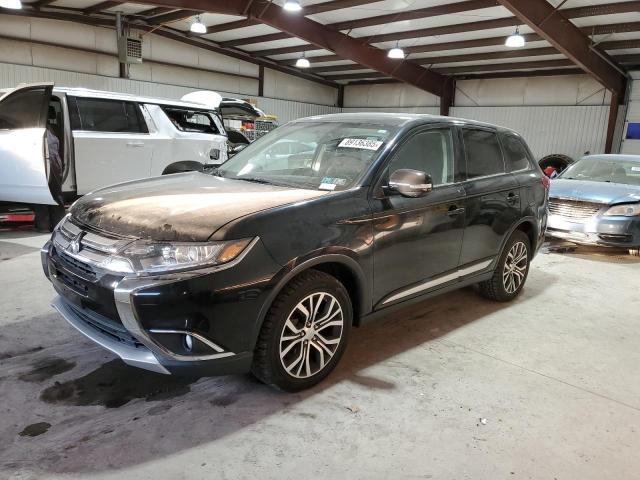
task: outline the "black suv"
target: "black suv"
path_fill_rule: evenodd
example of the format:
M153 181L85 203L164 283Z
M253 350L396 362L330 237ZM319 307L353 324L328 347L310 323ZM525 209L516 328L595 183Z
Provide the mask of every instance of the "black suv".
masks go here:
M351 326L360 326L403 305L475 283L484 296L503 302L517 297L526 280L530 262L542 242L545 229L548 183L521 137L510 130L476 122L436 116L367 113L318 116L289 123L255 142L210 174L192 172L126 183L96 191L76 202L42 251L43 269L59 294L53 305L69 323L91 339L120 356L126 363L158 372L208 375L251 371L262 381L290 391L311 387L332 371L346 348Z

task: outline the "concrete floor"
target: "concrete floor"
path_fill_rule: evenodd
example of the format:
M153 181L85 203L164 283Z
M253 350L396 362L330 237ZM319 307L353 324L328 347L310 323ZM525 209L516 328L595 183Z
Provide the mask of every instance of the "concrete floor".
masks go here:
M346 357L328 381L312 390L294 395L277 392L245 376L219 377L190 382L129 368L70 328L48 305L54 293L41 273L37 250L46 236L0 232L0 478L219 479L260 478L296 479L305 478L389 479L394 478L469 479L631 479L640 476L640 333L639 258L579 250L573 253L541 253L536 259L523 295L513 304L497 304L482 299L468 288L399 312L369 327L354 331Z

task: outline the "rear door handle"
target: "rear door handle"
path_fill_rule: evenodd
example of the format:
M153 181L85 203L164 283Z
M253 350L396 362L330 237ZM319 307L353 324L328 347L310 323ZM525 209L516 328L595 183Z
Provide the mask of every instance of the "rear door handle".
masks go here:
M127 142L127 146L134 147L142 147L144 146L144 142L140 142L132 141L131 142Z
M449 209L447 213L448 216L457 216L462 214L465 212L465 208L462 207L458 208L454 205L452 205Z

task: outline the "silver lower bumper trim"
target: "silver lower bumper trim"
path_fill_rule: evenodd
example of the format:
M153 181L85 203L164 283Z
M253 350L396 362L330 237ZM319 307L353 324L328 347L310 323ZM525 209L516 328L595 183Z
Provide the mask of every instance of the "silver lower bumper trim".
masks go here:
M84 323L65 303L58 295L51 304L65 320L81 333L90 339L103 347L119 356L123 361L129 365L164 374L171 374L164 366L163 367L153 353L145 347L138 348L124 344L92 328Z

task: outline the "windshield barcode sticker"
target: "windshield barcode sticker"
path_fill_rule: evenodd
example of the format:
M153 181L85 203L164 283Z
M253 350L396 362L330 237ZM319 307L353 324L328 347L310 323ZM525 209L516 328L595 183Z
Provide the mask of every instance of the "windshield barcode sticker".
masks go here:
M339 143L338 147L351 148L374 150L374 151L378 150L383 143L382 141L374 140L363 139L349 138L345 138Z

